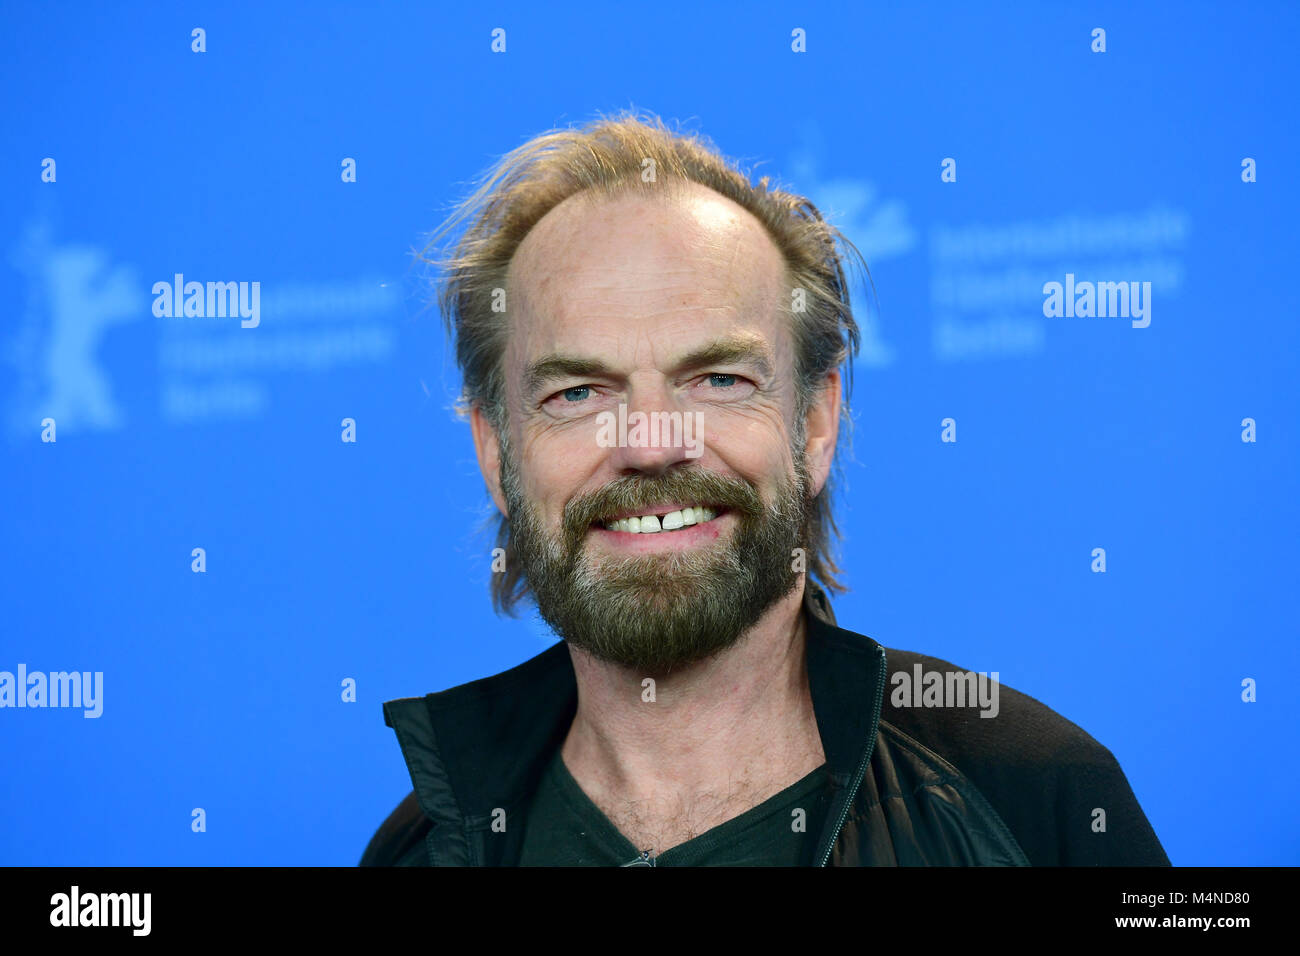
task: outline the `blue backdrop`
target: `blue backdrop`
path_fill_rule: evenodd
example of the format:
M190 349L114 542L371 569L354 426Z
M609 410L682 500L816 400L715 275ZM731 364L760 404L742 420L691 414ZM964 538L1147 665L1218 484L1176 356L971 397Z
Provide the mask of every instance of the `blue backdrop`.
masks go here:
M852 446L843 446L844 565L853 591L835 602L840 623L884 642L990 672L1069 717L1114 751L1175 864L1296 864L1300 847L1294 813L1297 601L1296 40L1294 4L999 5L968 12L949 5L593 5L588 12L542 6L312 4L11 5L0 29L2 335L0 672L102 672L98 718L79 708L0 708L0 862L12 864L351 864L410 783L380 705L508 669L555 640L538 622L495 618L487 597L491 541L476 532L488 506L467 428L450 411L460 381L412 266L411 250L490 161L545 129L636 106L708 135L728 154L812 197L865 253L879 294L856 366ZM179 274L198 281L259 281L261 320L156 318L152 287ZM1149 320L1044 316L1043 283L1075 279L1151 282ZM341 442L342 419L355 419L357 442Z

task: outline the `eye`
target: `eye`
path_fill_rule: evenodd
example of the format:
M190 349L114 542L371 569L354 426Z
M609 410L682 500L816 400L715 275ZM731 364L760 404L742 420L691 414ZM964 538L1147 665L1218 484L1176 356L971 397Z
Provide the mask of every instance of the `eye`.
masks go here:
M575 420L587 417L607 402L603 398L605 391L600 385L590 384L580 384L566 387L551 394L542 401L539 407L547 411L550 415L566 420Z
M696 400L710 402L739 402L747 400L757 390L754 382L740 374L715 372L705 374L696 379L693 385L693 394Z

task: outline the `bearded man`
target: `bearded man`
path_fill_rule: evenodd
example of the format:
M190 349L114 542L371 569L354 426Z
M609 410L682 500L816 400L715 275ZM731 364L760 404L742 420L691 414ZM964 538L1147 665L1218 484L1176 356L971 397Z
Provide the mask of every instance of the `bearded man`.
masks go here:
M464 378L463 402L484 480L500 515L498 541L505 564L491 579L494 605L509 613L527 593L562 642L510 671L444 691L385 703L415 787L369 842L362 865L966 865L1169 864L1113 755L1083 731L1035 700L934 658L891 649L837 626L826 591L843 591L830 550L836 531L830 495L849 370L859 341L844 269L857 253L807 199L747 178L700 138L671 132L659 121L628 115L542 135L507 155L434 238L467 226L443 266L439 300ZM967 693L920 708L890 690L890 671ZM609 435L613 419L674 425ZM1098 806L1109 816L1103 833L1091 826ZM991 687L994 710L972 707Z

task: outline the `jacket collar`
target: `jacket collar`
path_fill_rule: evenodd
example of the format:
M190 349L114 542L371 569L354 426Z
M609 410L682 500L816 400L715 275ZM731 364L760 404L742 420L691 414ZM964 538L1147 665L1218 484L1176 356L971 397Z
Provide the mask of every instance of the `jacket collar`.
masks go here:
M461 834L492 825L494 813L526 813L527 803L549 761L563 743L577 710L577 687L568 647L563 641L507 672L422 697L393 700L384 704L385 722L396 731L422 811L435 823ZM814 711L834 785L855 790L872 752L885 682L884 649L872 639L838 628L828 598L819 586L806 578L803 608L807 624L807 664ZM837 809L854 796L851 791L835 801Z

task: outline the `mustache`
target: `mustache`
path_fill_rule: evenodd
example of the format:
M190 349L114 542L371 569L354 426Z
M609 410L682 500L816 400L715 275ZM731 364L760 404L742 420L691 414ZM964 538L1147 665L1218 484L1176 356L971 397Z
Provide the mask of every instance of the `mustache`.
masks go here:
M757 491L745 481L708 471L676 471L653 477L625 476L610 482L598 490L571 501L566 506L563 519L565 535L571 542L582 539L592 523L616 513L646 509L665 501L707 505L736 510L744 515L757 516L763 511L763 503Z

